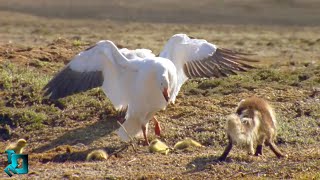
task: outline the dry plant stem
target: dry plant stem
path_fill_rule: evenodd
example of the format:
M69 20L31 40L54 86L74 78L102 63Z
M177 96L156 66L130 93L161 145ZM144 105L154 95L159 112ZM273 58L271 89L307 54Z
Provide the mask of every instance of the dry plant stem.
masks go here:
M130 139L130 141L125 144L125 146L116 151L112 153L111 153L109 157L112 155L119 153L125 150L130 146L132 146L133 150L136 152L137 152L136 148L134 144L135 143L135 139L130 136L124 126L118 121L117 122L124 130L127 135Z
M128 133L125 127L118 121L117 122L124 130L127 135L130 139L130 141L128 142L133 142L134 140Z

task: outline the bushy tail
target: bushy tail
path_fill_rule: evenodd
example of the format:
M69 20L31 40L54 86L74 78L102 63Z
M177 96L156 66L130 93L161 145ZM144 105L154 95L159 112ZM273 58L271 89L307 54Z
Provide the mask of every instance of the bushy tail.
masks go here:
M272 128L276 129L277 125L276 119L274 114L273 109L269 103L265 100L261 98L254 96L252 97L251 97L241 101L238 106L236 112L240 115L246 110L254 111L258 111L261 115L262 117L261 122L263 125L263 126L267 125L271 127ZM249 118L254 118L252 117L251 117Z

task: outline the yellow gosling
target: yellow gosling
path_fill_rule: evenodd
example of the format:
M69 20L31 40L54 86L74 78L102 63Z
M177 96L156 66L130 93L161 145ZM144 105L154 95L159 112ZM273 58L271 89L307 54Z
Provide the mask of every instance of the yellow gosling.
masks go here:
M19 139L18 141L14 143L10 143L9 146L7 146L5 150L14 150L16 154L20 154L23 153L24 147L26 146L27 142L25 139Z

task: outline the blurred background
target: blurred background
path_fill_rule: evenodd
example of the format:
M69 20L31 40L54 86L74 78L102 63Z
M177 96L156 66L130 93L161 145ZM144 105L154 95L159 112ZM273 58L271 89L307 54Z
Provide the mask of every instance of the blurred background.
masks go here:
M134 0L76 0L0 0L0 11L14 11L43 17L58 18L82 19L84 18L105 19L125 21L150 22L183 23L207 23L230 24L245 24L268 25L272 24L277 25L282 25L315 26L320 24L320 0L197 0Z
M0 0L0 152L11 141L24 137L28 142L25 152L30 154L30 174L23 176L15 176L24 179L91 179L95 177L99 179L214 179L237 178L254 179L258 178L279 179L319 179L320 153L320 105L319 101L320 67L320 0ZM170 37L178 33L184 33L200 39L205 39L220 47L255 54L249 58L261 60L253 65L259 68L243 74L222 79L196 79L185 84L181 90L175 106L171 106L157 114L164 131L160 139L172 146L179 140L189 137L203 144L207 148L170 153L166 156L160 156L147 153L147 147L142 147L136 152L130 148L118 157L112 157L106 161L96 162L84 162L86 155L93 150L103 148L110 154L124 145L113 131L118 127L116 121L119 117L108 99L99 88L55 101L44 99L42 89L53 76L77 54L99 41L105 39L111 40L121 47L130 49L145 48L151 49L155 54L159 54ZM224 128L226 115L232 112L240 100L248 97L254 94L267 99L274 105L279 122L277 143L290 157L284 160L277 160L266 149L266 157L255 159L249 156L243 151L232 151L232 159L230 163L214 163L227 144ZM5 168L6 156L0 156L0 169ZM0 179L8 178L5 173L0 173ZM151 127L150 135L154 134Z

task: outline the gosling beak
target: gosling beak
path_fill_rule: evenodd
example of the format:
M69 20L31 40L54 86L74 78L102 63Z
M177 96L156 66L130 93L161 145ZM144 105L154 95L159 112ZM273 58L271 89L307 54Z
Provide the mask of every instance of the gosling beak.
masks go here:
M168 89L166 88L164 88L163 92L162 92L164 97L167 102L169 101Z

